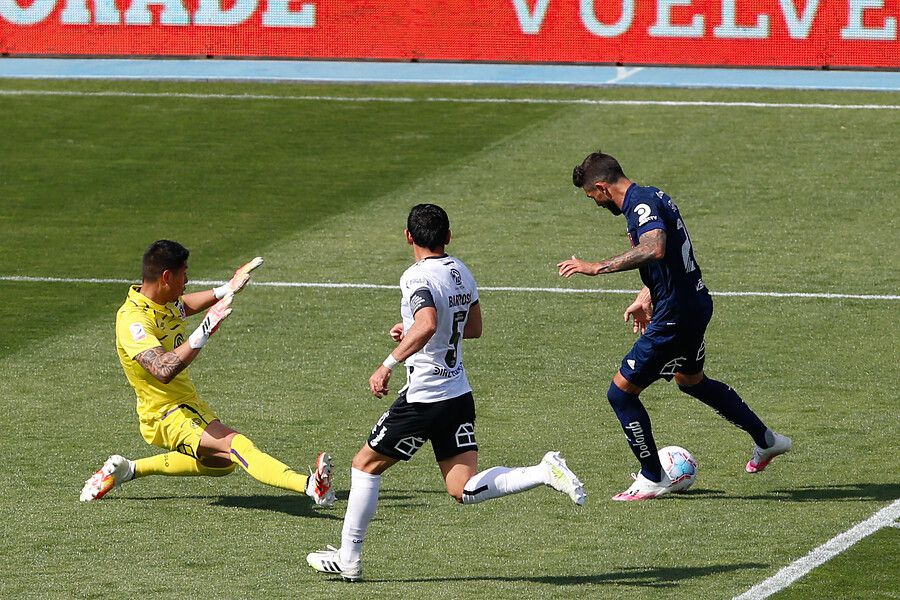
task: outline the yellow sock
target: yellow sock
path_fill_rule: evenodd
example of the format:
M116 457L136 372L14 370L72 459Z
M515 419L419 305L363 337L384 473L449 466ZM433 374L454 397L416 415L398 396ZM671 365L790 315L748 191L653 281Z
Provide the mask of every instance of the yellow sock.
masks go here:
M261 451L245 436L238 434L231 441L231 455L232 461L241 466L255 479L266 484L284 489L291 490L301 493L305 493L308 477L295 471L280 461Z
M235 469L235 465L222 468L213 468L204 466L195 459L175 451L135 460L135 479L151 475L184 476L223 476L229 474Z

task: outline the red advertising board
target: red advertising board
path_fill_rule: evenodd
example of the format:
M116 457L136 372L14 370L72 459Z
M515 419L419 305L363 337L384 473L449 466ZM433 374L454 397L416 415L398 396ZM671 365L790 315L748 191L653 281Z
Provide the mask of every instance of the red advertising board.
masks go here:
M0 53L9 55L194 56L471 61L531 63L602 63L710 66L865 67L900 69L900 0L0 0Z

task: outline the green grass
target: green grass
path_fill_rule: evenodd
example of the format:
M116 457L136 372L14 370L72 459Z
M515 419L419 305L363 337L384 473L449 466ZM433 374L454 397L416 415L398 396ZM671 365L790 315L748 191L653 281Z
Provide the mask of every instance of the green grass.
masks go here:
M301 468L325 448L339 461L337 508L315 511L305 499L262 486L241 472L224 479L151 478L130 484L96 504L77 503L81 482L113 451L137 458L155 451L139 438L131 393L115 357L112 325L125 285L0 282L0 376L3 382L0 498L2 597L189 597L548 597L724 598L738 594L900 496L897 400L896 301L718 297L708 340L707 372L732 384L769 424L795 438L796 450L756 477L742 473L751 441L672 385L658 384L643 394L660 445L678 443L698 456L701 476L690 494L626 507L607 499L626 485L634 462L604 395L609 379L634 338L620 320L627 296L482 292L486 336L466 346L466 363L476 394L481 465L533 463L548 449L560 449L587 485L588 505L580 509L545 488L468 508L455 505L445 492L429 449L384 476L381 502L366 545L366 584L351 587L306 568L304 554L339 539L350 459L387 403L367 396L366 378L391 347L386 331L397 319L399 294L391 290L250 288L190 372L221 418L274 455ZM268 259L257 280L395 283L411 258L401 232L410 205L429 200L447 207L455 233L449 250L467 262L481 285L637 289L636 273L563 282L556 274L555 262L574 253L597 259L624 250L623 223L594 207L570 185L571 167L597 146L618 156L633 179L668 190L684 213L706 281L713 290L898 294L900 247L897 236L895 111L536 105L4 96L0 124L0 275L135 278L142 250L160 236L180 240L192 249L190 277L222 280L245 259L260 254ZM896 94L462 87L318 86L4 81L0 88L259 93L293 95L674 99L897 104ZM786 590L786 598L828 595L889 597L900 585L888 558L896 555L896 530L882 531Z

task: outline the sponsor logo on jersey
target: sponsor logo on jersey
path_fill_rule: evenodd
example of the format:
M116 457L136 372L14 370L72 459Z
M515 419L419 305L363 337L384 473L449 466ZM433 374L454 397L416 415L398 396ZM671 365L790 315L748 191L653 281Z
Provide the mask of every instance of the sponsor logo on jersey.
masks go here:
M632 211L638 214L638 227L642 226L649 222L658 220L657 216L652 214L652 210L650 206L644 203L637 205Z
M407 280L405 284L407 288L417 287L421 285L426 283L426 279L419 277L418 278L414 278Z
M177 347L183 344L185 340L183 333L178 333L175 338L174 343L174 347Z
M135 342L139 342L145 339L147 336L142 324L138 323L132 323L129 327L132 337Z
M448 369L437 366L434 367L432 371L432 375L448 378L453 378L459 375L463 371L463 367L460 363L456 368L452 369Z

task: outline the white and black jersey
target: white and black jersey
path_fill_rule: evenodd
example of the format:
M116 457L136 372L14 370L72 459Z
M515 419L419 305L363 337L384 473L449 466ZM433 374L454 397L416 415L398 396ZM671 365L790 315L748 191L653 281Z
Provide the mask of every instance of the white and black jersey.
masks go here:
M459 397L471 391L463 365L463 333L468 317L470 307L478 303L478 295L476 283L468 268L460 261L452 256L445 255L441 257L428 257L410 266L401 277L400 283L402 292L401 311L405 333L412 326L416 312L426 307L435 307L437 314L437 330L424 347L405 361L408 380L406 386L400 391L410 403L432 403Z

